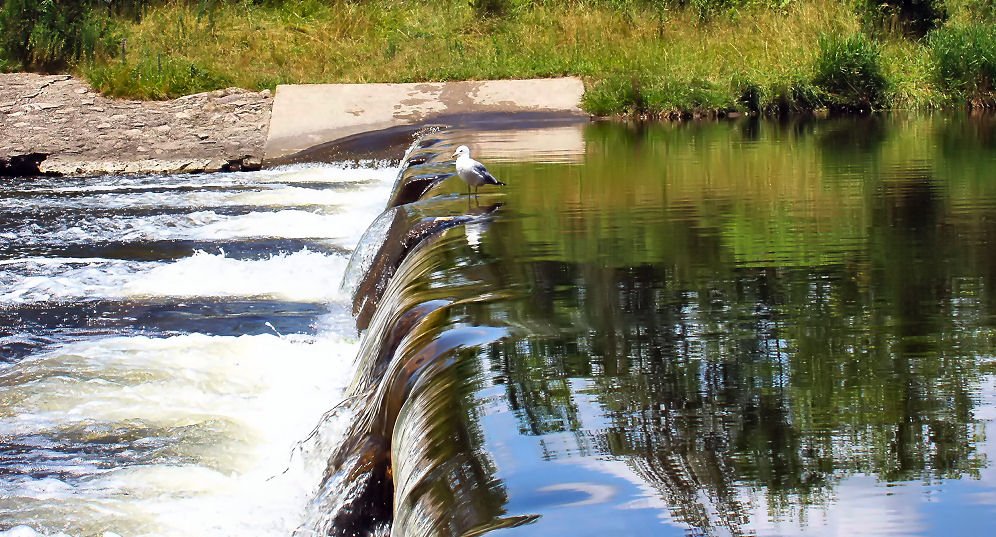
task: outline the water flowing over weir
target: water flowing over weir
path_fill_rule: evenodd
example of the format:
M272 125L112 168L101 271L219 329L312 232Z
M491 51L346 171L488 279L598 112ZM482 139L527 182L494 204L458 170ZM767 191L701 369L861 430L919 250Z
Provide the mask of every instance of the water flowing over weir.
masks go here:
M158 177L28 178L0 184L0 454L0 534L45 535L288 535L300 527L331 453L350 418L347 408L337 407L352 376L358 343L348 296L339 289L350 254L370 221L380 212L398 171L388 162L304 165L256 173Z

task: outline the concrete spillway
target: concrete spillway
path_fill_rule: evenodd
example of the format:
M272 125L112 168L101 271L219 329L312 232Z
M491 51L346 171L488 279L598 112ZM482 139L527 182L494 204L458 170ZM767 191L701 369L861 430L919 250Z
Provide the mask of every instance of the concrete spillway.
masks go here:
M579 107L584 88L581 80L574 78L444 82L438 83L281 85L276 91L264 154L264 163L272 165L295 161L295 155L371 132L400 132L406 135L419 126L431 123L488 123L512 116L533 116L544 121L552 119L576 120L587 117Z

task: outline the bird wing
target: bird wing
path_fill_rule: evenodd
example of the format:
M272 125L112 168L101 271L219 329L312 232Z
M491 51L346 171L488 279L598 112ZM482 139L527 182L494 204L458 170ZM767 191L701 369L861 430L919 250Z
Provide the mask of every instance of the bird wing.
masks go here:
M477 161L475 159L472 163L471 169L484 180L484 184L505 185L497 179L487 170L485 166Z

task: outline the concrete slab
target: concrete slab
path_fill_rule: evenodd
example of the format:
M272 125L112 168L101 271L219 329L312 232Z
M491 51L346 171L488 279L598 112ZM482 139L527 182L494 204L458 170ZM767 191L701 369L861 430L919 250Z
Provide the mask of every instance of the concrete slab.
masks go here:
M579 106L584 89L582 81L576 78L473 81L436 83L279 85L274 99L268 136L264 149L264 164L281 160L310 148L367 132L429 123L441 119L486 114L545 113L586 118Z

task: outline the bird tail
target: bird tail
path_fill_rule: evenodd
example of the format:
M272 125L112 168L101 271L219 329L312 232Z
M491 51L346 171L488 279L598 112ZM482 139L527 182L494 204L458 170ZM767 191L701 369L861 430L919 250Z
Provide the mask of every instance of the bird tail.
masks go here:
M499 186L505 186L507 185L503 182L499 180L489 173L486 176L487 183Z

